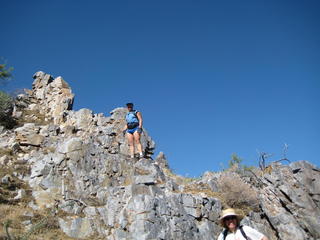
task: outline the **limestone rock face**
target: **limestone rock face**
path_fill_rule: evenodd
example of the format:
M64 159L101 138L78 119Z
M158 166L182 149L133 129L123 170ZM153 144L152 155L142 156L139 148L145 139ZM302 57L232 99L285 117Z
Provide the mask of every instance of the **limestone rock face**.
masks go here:
M263 181L265 185L260 194L262 208L266 214L271 225L276 229L279 234L280 239L320 239L320 230L318 227L320 220L320 212L318 199L320 190L320 169L317 168L309 163L303 161L294 163L288 166L275 165L271 174L264 177Z
M44 138L43 136L39 134L39 130L40 128L34 125L36 124L33 123L27 123L20 127L15 129L16 136L16 140L18 141L20 145L25 145L40 146Z
M58 77L54 79L51 75L45 73L40 71L34 74L34 81L32 85L33 89L31 97L32 97L36 100L33 105L30 106L30 110L37 111L44 115L55 124L60 124L63 120L63 115L66 110L71 110L72 108L74 97L68 84L64 81L62 77Z
M128 156L129 150L127 141L122 132L125 122L126 109L122 108L113 109L109 116L94 113L88 109L72 110L73 95L69 86L61 77L55 78L43 72L37 72L34 76L33 88L20 97L15 112L21 112L22 124L13 130L1 131L0 136L0 148L11 153L7 156L0 156L1 163L10 164L22 163L30 167L30 172L18 175L22 179L27 181L31 188L34 201L31 205L34 209L49 208L59 211L58 220L61 230L74 239L95 239L91 236L98 236L102 239L118 240L185 239L207 240L216 239L222 229L219 223L219 215L222 208L226 206L219 185L220 173L207 172L199 179L188 179L171 173L166 156L162 152L153 160L155 144L144 128L141 138L145 158L131 160ZM303 161L285 165L272 165L272 172L249 177L240 175L259 196L259 209L253 209L247 212L243 223L259 230L272 239L290 240L295 239L320 239L319 223L320 219L320 170L309 163ZM11 181L7 175L0 180L4 183ZM17 198L26 193L17 192Z

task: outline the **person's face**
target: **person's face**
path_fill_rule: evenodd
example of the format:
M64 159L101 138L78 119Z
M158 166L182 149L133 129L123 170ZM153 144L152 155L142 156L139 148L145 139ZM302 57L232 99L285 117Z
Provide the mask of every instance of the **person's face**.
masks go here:
M130 105L128 106L127 107L128 111L131 111L133 108L134 107Z
M237 225L237 220L236 216L228 216L224 218L224 222L226 227L231 231L234 231L236 229Z

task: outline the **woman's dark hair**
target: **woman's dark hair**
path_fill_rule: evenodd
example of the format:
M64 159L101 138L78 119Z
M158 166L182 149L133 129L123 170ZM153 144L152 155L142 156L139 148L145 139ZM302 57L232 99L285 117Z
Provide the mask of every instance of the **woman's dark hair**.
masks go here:
M133 107L134 104L132 103L127 103L126 106L129 107Z

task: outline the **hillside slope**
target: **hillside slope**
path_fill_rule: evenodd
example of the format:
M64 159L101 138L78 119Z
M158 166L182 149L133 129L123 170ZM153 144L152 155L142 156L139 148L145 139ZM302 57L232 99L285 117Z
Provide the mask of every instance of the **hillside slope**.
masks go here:
M320 169L305 161L296 162L289 165L273 164L264 172L258 170L248 171L233 169L218 173L207 172L199 179L184 178L171 172L164 154L160 153L153 161L152 157L156 145L144 128L142 136L142 143L146 158L131 160L128 156L128 145L122 131L126 109L118 108L112 111L110 116L95 114L90 109L72 110L74 96L68 84L60 77L54 79L51 75L38 71L34 76L33 88L17 98L14 114L20 125L12 130L1 129L0 152L1 176L0 201L0 213L4 214L8 206L14 206L13 209L25 208L16 217L20 219L28 213L30 222L18 223L11 231L18 233L29 230L41 217L53 219L55 235L45 235L53 230L38 230L39 234L32 235L31 239L108 239L112 240L129 239L158 239L187 239L204 240L215 239L222 230L218 223L221 208L229 206L238 208L245 217L242 223L252 226L267 235L270 239L297 240L308 239L313 240L320 239ZM8 186L16 182L15 188ZM38 213L49 212L46 216ZM3 231L2 238L6 235Z

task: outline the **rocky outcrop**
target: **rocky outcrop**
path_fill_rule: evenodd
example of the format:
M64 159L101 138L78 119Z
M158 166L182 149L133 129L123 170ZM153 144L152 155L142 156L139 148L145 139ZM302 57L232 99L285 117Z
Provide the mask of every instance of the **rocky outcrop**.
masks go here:
M52 120L54 124L60 124L63 120L63 115L65 111L72 109L74 97L69 86L62 77L58 77L54 79L52 76L43 72L38 72L33 76L35 80L32 85L33 89L31 93L31 97L36 100L35 105L29 106L31 110L38 111L43 114L51 120Z
M320 220L319 198L320 188L320 174L319 169L307 162L303 161L291 164L288 166L274 165L271 174L265 175L263 179L264 187L260 190L261 205L262 209L265 213L271 225L276 231L280 239L320 239L320 230L318 227Z
M171 172L165 156L162 152L153 161L152 156L156 145L144 128L141 139L145 154L144 158L131 160L128 156L128 145L122 131L126 109L118 108L112 111L109 116L94 113L88 109L72 111L73 95L69 85L60 77L56 78L39 71L34 76L33 89L19 96L14 114L21 117L21 126L1 133L0 149L10 149L10 157L0 156L2 162L14 164L17 160L30 167L30 172L15 174L30 185L34 201L28 204L35 209L44 208L56 209L59 226L69 236L78 239L149 239L195 239L204 240L215 239L222 229L218 223L220 211L226 204L219 188L220 173L212 173L208 172L198 179L189 179L178 176ZM272 171L253 175L234 173L258 195L260 207L252 209L248 205L243 222L260 230L271 239L320 239L320 232L317 226L320 221L320 170L307 162L297 162L290 165L272 165ZM19 196L25 194L22 190Z

